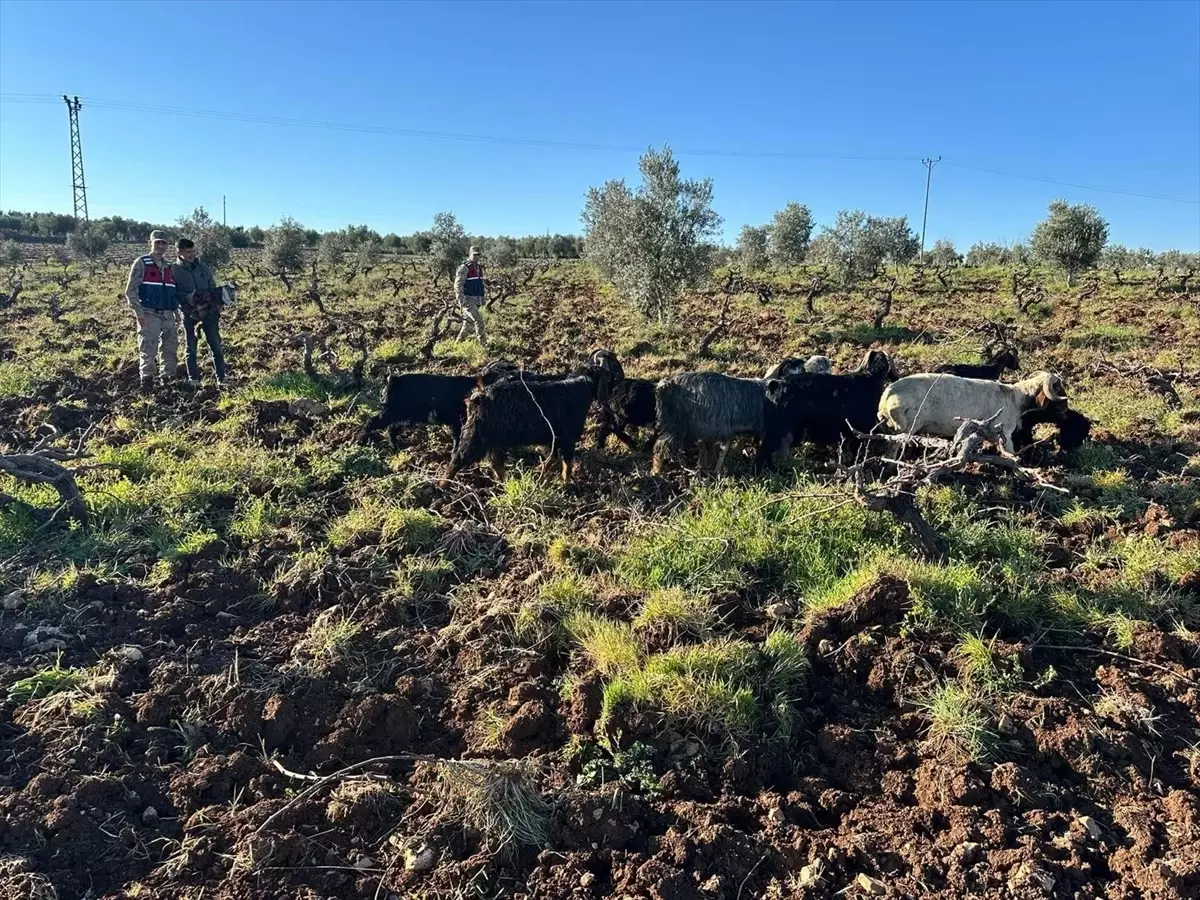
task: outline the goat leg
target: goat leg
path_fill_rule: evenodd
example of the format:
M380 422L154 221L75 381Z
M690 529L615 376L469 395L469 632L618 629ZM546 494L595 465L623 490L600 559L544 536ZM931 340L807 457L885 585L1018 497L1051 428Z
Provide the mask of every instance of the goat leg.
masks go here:
M505 479L506 465L505 454L503 450L496 449L488 452L486 456L489 466L492 468L498 481L502 481Z

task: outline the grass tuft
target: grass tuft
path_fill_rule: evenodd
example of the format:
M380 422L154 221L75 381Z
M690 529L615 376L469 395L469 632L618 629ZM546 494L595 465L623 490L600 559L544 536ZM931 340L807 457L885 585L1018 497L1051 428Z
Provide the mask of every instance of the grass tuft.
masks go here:
M919 708L930 718L929 739L936 744L948 744L954 746L972 760L982 761L990 757L997 737L990 727L988 717L979 698L957 683L948 681L919 702Z

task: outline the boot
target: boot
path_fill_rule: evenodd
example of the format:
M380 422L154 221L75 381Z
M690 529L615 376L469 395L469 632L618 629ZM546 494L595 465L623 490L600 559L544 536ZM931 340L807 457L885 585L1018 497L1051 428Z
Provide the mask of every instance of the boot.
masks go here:
M155 381L151 378L141 378L139 382L139 392L146 395L153 394L155 387Z

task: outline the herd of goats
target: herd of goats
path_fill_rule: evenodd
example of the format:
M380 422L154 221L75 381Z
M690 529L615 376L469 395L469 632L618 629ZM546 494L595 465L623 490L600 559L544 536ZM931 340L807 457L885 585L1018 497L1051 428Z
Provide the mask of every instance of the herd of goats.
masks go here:
M399 424L437 424L450 427L454 446L443 484L485 457L498 476L503 478L506 451L523 447L546 447L543 468L560 458L563 481L569 481L576 450L593 404L599 411L598 448L614 435L631 448L637 447L630 430L653 429L645 446L653 449L653 473L661 473L667 461L689 446L699 446L699 469L705 469L715 447L721 451L715 469L720 473L732 440L744 435L760 439L754 471L760 471L798 440L831 447L882 427L895 433L953 438L965 421L990 422L1004 452L1012 454L1031 443L1034 425L1052 422L1059 427L1058 444L1065 451L1083 444L1091 428L1087 417L1068 407L1060 376L1042 370L1011 384L1000 381L1003 372L1020 369L1016 351L1007 347L992 354L986 363L939 366L934 372L899 377L889 354L872 348L856 370L835 374L828 356L783 359L758 379L707 371L686 372L658 380L626 377L616 354L603 349L592 352L585 363L569 375L535 373L506 362L491 362L474 376L421 373L390 375L383 391L381 412L366 424L363 440L376 439L386 427L394 445Z

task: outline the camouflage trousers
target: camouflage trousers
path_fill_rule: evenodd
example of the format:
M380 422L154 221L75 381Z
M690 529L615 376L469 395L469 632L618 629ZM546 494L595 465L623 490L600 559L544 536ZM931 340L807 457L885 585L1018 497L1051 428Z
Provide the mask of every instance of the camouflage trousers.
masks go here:
M463 324L457 339L463 340L469 332L473 332L482 346L486 342L484 318L479 308L480 298L466 297L459 300L459 308L464 317Z
M162 378L167 379L176 377L178 369L178 331L175 312L149 309L140 305L132 305L138 326L137 334L139 358L139 377L144 381L154 379L160 344L162 353Z

